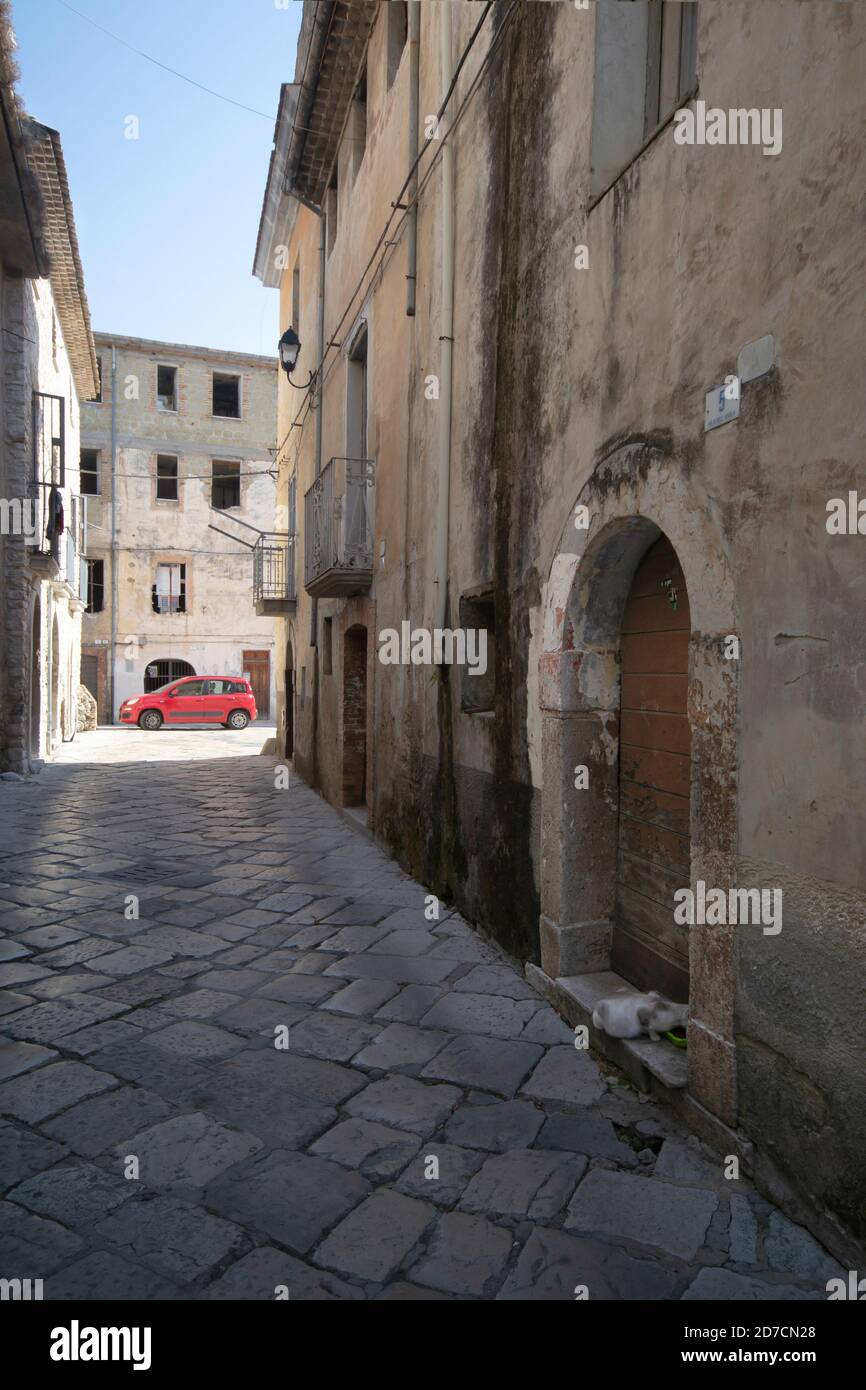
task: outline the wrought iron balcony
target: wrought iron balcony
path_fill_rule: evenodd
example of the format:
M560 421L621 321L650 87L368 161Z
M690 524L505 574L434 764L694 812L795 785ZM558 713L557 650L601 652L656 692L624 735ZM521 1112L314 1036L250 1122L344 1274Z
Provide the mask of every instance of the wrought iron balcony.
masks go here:
M257 616L276 615L295 612L297 599L295 564L295 537L288 533L262 532L252 547L253 555L253 596Z
M334 457L330 459L305 496L305 589L315 597L339 597L360 594L369 589L373 574L375 461L371 459Z

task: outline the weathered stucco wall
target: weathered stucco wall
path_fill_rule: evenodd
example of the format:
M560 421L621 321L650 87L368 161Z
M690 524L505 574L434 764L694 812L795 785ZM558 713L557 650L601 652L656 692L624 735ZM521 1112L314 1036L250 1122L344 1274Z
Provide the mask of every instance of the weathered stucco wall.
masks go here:
M23 775L75 732L75 699L79 679L82 605L78 597L77 554L70 554L68 542L73 516L72 498L78 493L80 418L76 389L52 295L50 280L2 279L3 373L2 400L3 437L2 496L9 502L27 502L32 496L34 392L62 397L65 429L64 482L60 490L66 529L59 543L59 568L55 578L45 577L30 565L30 536L11 533L0 538L0 574L2 578L2 610L0 642L4 655L0 707L0 766Z
M273 619L255 615L251 552L239 542L256 540L250 526L266 532L274 529L275 483L269 472L276 425L276 366L271 360L207 351L199 353L173 344L132 344L127 340L116 349L117 415L116 497L118 556L114 716L122 699L141 693L147 664L169 658L185 659L200 674L242 674L244 649L270 652L271 714L273 718L276 666ZM103 373L103 402L85 404L82 444L100 450L100 496L89 499L89 557L105 559L105 602L103 612L85 615L84 639L87 649L97 654L111 639L111 336L95 335ZM151 590L159 563L186 564L186 613L154 613ZM240 464L240 507L217 511L211 508L212 461L216 459ZM212 374L215 370L241 376L241 418L236 420L212 415ZM156 493L156 455L161 453L178 456L178 501L158 499ZM178 367L178 412L158 410L156 396L156 365ZM209 529L212 523L229 536Z
M856 598L862 591L862 537L827 535L826 502L856 486L863 429L862 202L863 57L866 17L862 7L704 0L698 12L698 96L712 106L783 109L783 151L770 157L754 146L681 146L666 124L598 202L592 203L591 145L596 12L564 4L518 6L455 134L457 253L449 572L451 622L461 593L488 585L495 596L497 688L492 716L462 713L456 674L374 663L373 827L405 864L523 958L537 959L543 835L540 824L543 710L538 675L546 613L573 509L590 482L614 515L638 506L657 525L680 497L678 551L696 609L727 614L740 643L735 700L719 701L728 811L714 810L712 778L698 790L700 836L691 868L784 888L787 917L777 937L727 936L702 956L704 1017L722 1016L735 1041L714 1052L710 1023L695 1067L717 1083L716 1114L746 1127L770 1183L772 1169L824 1211L863 1235L866 1105L855 999L866 981L864 839L866 799L859 759L866 649ZM369 603L377 629L434 623L437 404L423 389L439 365L440 172L426 184L419 211L418 306L414 320L404 316L405 237L390 252L370 291L370 451L377 460L375 575ZM344 340L361 304L337 327L406 168L406 64L384 97L381 23L369 47L368 102L372 122L362 165L342 188L341 230L326 270L327 338ZM316 753L311 709L297 712L299 765L339 800L339 642L334 645L334 676L321 676ZM769 333L776 339L773 370L744 386L739 419L705 433L704 394L734 372L741 347ZM346 360L334 352L324 398L324 460L345 448ZM439 104L437 6L422 6L422 118ZM318 225L303 209L293 234L304 265L305 304L315 299ZM295 631L311 692L310 605L301 599ZM478 6L453 4L455 57L477 21ZM313 428L308 418L297 446L304 489L312 479ZM631 451L647 472L635 480L604 464ZM468 94L489 34L457 83L457 105ZM576 246L588 247L589 268L576 267ZM492 26L508 18L509 6L495 5ZM322 601L318 620L344 605ZM724 580L733 602L715 603ZM721 637L708 619L706 644Z

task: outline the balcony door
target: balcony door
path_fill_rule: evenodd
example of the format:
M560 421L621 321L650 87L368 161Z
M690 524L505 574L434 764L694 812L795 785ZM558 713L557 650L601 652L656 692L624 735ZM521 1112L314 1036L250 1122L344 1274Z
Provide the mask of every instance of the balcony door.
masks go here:
M357 557L365 556L368 546L368 497L366 460L368 455L368 333L365 322L358 331L349 349L348 360L346 427L346 462L345 493L343 505L344 529L344 555L348 564L358 563Z

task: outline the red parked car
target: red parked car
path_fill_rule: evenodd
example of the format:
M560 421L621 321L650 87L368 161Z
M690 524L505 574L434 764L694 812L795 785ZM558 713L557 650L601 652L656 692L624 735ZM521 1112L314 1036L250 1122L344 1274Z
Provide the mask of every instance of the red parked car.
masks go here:
M129 698L121 704L119 714L121 722L136 723L143 729L157 731L164 725L176 726L213 722L232 729L241 730L258 717L251 684L241 677L195 676L175 681L151 693Z

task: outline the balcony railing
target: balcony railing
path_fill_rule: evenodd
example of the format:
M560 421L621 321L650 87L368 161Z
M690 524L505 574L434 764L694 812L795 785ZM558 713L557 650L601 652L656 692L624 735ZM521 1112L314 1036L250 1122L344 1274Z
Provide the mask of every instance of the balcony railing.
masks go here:
M294 611L297 598L295 564L295 537L287 533L261 533L253 546L253 593L256 612L260 616Z
M361 593L370 587L373 571L375 461L371 459L334 457L330 459L305 496L305 588L311 595L319 597L338 597Z

